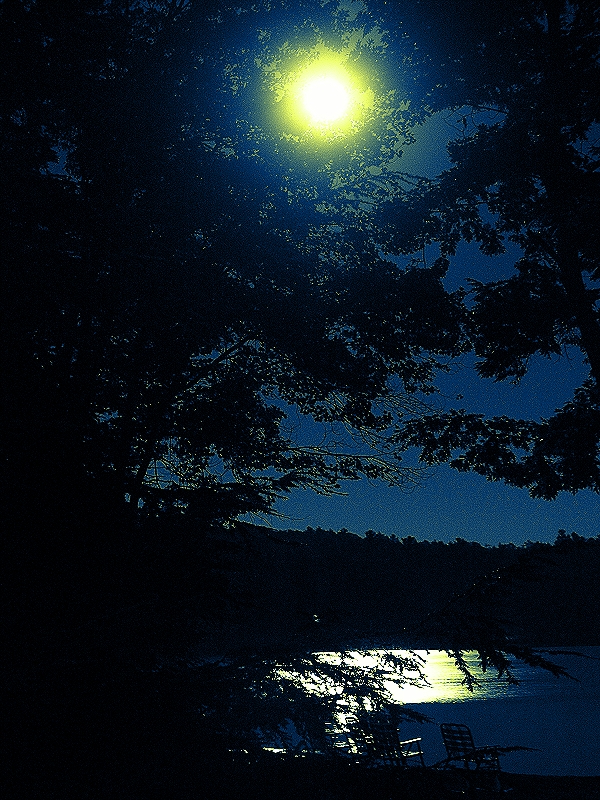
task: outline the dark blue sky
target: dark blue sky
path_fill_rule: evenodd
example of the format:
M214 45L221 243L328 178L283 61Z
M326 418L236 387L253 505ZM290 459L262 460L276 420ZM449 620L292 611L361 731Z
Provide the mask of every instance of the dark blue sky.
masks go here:
M588 537L598 535L597 516L600 509L600 498L588 490L574 496L562 493L555 501L533 500L526 491L495 482L490 482L475 474L460 474L446 466L432 468L423 484L408 491L360 481L346 483L347 497L321 498L310 492L297 492L278 506L291 519L273 521L276 528L324 527L337 530L344 527L355 533L363 533L370 528L391 535L403 536L412 535L419 539L450 541L457 537L493 545L499 542L554 541L560 528ZM564 359L558 363L543 362L535 365L518 387L481 380L466 365L464 370L446 381L448 390L454 388L466 397L458 405L491 413L504 413L536 418L568 400L572 388L580 383L582 368Z
M525 490L487 481L476 474L460 474L446 466L431 469L423 484L407 491L382 485L370 485L367 481L349 482L344 487L349 496L324 498L307 491L297 491L277 508L289 518L270 522L277 528L323 527L338 530L343 527L357 534L370 529L402 537L412 535L419 539L450 541L457 537L493 545L501 542L554 541L560 528L588 537L598 535L597 516L600 509L600 497L587 490L576 495L562 494L554 501L533 500ZM559 360L537 359L518 386L479 378L472 367L473 359L466 359L453 375L445 377L441 383L442 395L436 403L493 415L503 414L530 419L548 416L572 397L573 389L581 384L587 373L579 352L575 350ZM404 152L401 167L404 171L433 177L450 165L446 153L446 142L457 134L463 112L459 110L452 115L435 115L422 129L415 144ZM451 290L465 284L466 277L476 277L486 281L500 279L511 274L518 252L515 247L504 256L492 258L481 255L475 245L462 244L447 275L446 287ZM426 256L432 261L437 256L433 251ZM455 400L460 393L465 399Z

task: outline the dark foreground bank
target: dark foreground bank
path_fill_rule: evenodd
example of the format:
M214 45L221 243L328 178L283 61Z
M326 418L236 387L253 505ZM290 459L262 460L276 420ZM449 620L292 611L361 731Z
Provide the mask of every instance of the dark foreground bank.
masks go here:
M234 800L383 800L442 800L479 798L483 800L505 797L515 800L600 800L600 777L530 775L501 773L501 790L491 790L484 785L470 784L462 772L413 768L402 771L379 770L345 763L343 759L326 760L317 757L281 758L262 757L252 763L237 759L215 758L214 754L182 753L172 762L148 759L145 771L135 764L129 772L126 764L108 765L106 771L92 768L87 776L81 775L78 752L72 752L73 763L64 771L45 770L45 778L40 779L35 753L32 758L32 773L23 775L21 781L8 780L2 791L7 800L35 797L39 800L65 800L70 797L91 800ZM166 739L165 750L170 749ZM10 763L7 772L12 772Z
M264 756L253 764L237 763L224 772L216 765L204 775L205 783L200 795L203 800L256 800L365 800L372 798L383 800L427 800L431 798L445 798L470 797L467 788L459 776L446 771L410 769L394 774L345 763L340 759L327 761L316 758L279 758ZM519 800L600 800L600 777L565 777L522 775L503 773L502 778L502 793L496 794L477 789L472 796L484 798L504 796Z
M198 800L318 800L421 800L477 797L482 798L507 797L516 800L600 800L600 777L566 777L502 774L502 791L498 793L477 789L470 793L461 776L448 771L411 769L396 773L376 770L353 764L344 763L342 759L322 760L316 757L286 758L265 755L251 764L237 760L233 761L224 769L224 764L200 764L198 792L191 786L183 797Z

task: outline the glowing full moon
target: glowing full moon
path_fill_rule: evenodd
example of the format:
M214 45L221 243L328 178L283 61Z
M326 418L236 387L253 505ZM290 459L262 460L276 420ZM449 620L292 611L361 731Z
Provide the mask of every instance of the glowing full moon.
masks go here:
M341 119L347 111L350 104L350 96L348 90L341 81L333 77L325 76L318 76L308 81L304 87L302 94L303 105L313 122L325 124Z

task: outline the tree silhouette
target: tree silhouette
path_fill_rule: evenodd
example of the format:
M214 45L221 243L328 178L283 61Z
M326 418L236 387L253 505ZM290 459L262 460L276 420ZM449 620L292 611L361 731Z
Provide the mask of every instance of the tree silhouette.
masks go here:
M578 461L570 484L554 458L565 431L595 430L595 309L581 275L593 277L592 210L567 218L562 211L594 191L596 148L582 144L595 115L594 14L574 4L555 37L553 23L538 23L538 6L509 4L502 12L468 2L450 52L424 53L400 27L384 43L374 11L355 25L347 5L267 2L232 8L211 1L113 2L4 0L0 5L2 69L3 242L3 456L5 465L7 630L12 645L6 682L12 693L15 742L49 742L44 765L21 769L14 781L38 797L53 769L58 793L99 780L109 766L104 794L142 794L150 754L161 754L169 730L170 754L189 778L198 767L186 741L225 752L214 736L219 709L240 709L248 735L277 656L230 663L224 672L205 664L190 672L188 660L202 619L226 618L240 568L230 552L250 552L236 520L246 512L269 513L276 499L297 487L336 492L342 480L365 476L397 485L416 477L400 460L402 447L435 435L436 418L419 419L440 371L472 341L493 375L519 375L529 355L575 341L588 355L593 379L551 423L510 422L490 437L492 422L459 416L458 446L479 426L502 457L480 458L482 468L522 483L536 464L511 460L512 445L523 441L538 461L545 447L563 489L587 480ZM351 64L371 75L374 97L355 136L315 148L310 136L284 130L266 97L283 90L286 58L311 58L321 46L344 46ZM416 123L437 109L467 105L497 108L503 121L479 126L451 149L457 166L433 182L392 170ZM445 262L461 237L473 237L494 253L506 232L525 252L517 282L476 287L472 308L443 287ZM414 2L404 10L414 30L440 47L446 32L434 23L438 4ZM411 252L424 241L441 241L441 257L431 269L398 266L385 252ZM520 334L500 358L492 340L506 334L495 312L494 291L513 316L509 332ZM547 87L542 105L549 122L528 107L548 81L538 65L547 55L562 88ZM491 78L514 40L518 59L496 87ZM386 84L389 74L408 69L403 103ZM577 101L577 122L557 105L557 97ZM571 84L559 66L572 56L578 68ZM367 539L363 552L381 559L382 541ZM501 153L513 147L517 169L486 153ZM361 675L350 681L356 697L365 694ZM385 198L394 219L375 213ZM494 216L494 225L477 211L482 202ZM417 417L411 428L399 428L405 416ZM296 417L313 426L293 430ZM540 320L530 341L532 313Z
M526 373L534 357L566 358L569 348L579 348L589 368L589 376L570 401L549 418L538 421L479 415L456 409L411 422L397 437L403 446L417 445L426 464L447 462L460 471L473 470L491 479L530 489L532 496L553 499L559 491L599 490L598 454L599 436L598 397L600 329L598 315L597 217L600 185L598 179L598 72L599 18L595 4L550 2L504 5L496 26L475 31L471 40L460 43L461 52L454 62L460 74L461 94L446 107L462 115L462 132L448 147L453 166L419 190L405 208L393 205L394 240L401 243L407 224L413 236L441 247L437 269L446 270L460 241L476 242L486 255L504 254L509 243L519 247L514 274L504 280L486 282L473 275L466 299L468 332L478 360L476 367L482 377L518 382Z
M14 88L5 112L7 154L15 188L5 196L8 232L6 338L14 384L8 398L9 455L28 503L40 491L45 502L108 493L111 502L152 513L169 508L202 510L207 519L223 520L245 511L268 511L276 497L300 485L327 492L338 489L340 479L366 474L395 483L411 479L411 471L397 466L392 449L375 456L367 447L340 453L326 446L300 446L284 428L290 405L321 423L338 424L379 442L400 410L415 404L406 394L429 389L439 359L461 351L460 306L432 273L402 273L380 257L364 231L333 253L309 241L315 213L308 202L291 204L263 161L254 168L241 122L232 122L229 140L222 130L227 118L206 131L204 123L223 103L221 51L208 43L215 24L206 9L176 2L123 10L109 4L102 12L93 4L70 4L54 17L42 2L34 8L17 3L3 7L10 53L5 78ZM192 97L185 87L200 69L203 93ZM348 247L361 248L349 263ZM400 376L400 395L392 382Z
M340 481L364 475L397 484L416 478L385 438L398 414L419 409L419 392L430 392L437 370L463 346L461 298L449 296L433 273L399 270L382 256L356 192L365 163L365 141L340 149L322 170L306 150L293 170L282 131L271 131L237 101L236 74L246 80L260 54L270 66L277 48L268 42L252 53L265 19L273 30L290 11L270 5L242 12L203 2L121 3L65 2L58 11L52 3L11 0L0 5L3 99L3 340L7 381L3 381L3 452L7 503L5 547L6 630L10 651L5 677L11 693L16 746L31 748L35 739L53 743L39 766L14 778L37 794L50 773L85 783L92 773L126 774L129 767L108 766L107 733L139 765L138 740L156 753L164 729L180 742L189 734L213 742L215 708L230 696L255 708L261 694L233 664L229 684L205 667L192 680L187 660L205 620L229 620L247 599L232 552L246 553L243 535L226 526L246 511L269 512L276 498L298 486L336 492ZM295 431L295 418L312 420L316 434ZM194 702L207 713L181 722ZM390 115L370 127L371 149L376 129L386 129ZM81 775L68 752L80 752ZM264 675L274 664L254 659ZM23 753L14 753L14 764L26 764Z

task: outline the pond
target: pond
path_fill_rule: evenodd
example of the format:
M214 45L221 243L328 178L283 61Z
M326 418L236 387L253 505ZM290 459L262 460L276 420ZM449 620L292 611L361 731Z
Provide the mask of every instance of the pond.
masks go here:
M462 681L462 675L444 651L413 651L423 662L424 682L419 680L416 672L404 672L404 681L385 664L385 654L408 655L407 651L364 650L351 654L356 664L381 677L383 671L386 685L395 701L433 718L436 724L421 724L410 721L404 722L401 730L402 738L422 736L427 765L445 757L438 725L442 722L460 722L471 726L476 745L523 746L537 748L535 752L517 752L504 754L501 759L503 769L514 773L557 775L600 775L600 647L571 647L553 651L552 660L564 667L577 681L556 677L544 670L515 665L514 671L520 685L513 685L498 680L493 669L483 675L477 666L475 653L466 653L466 659L479 681L479 686L471 693ZM319 658L332 663L340 662L340 653L322 653ZM579 652L582 656L566 654L566 650Z

